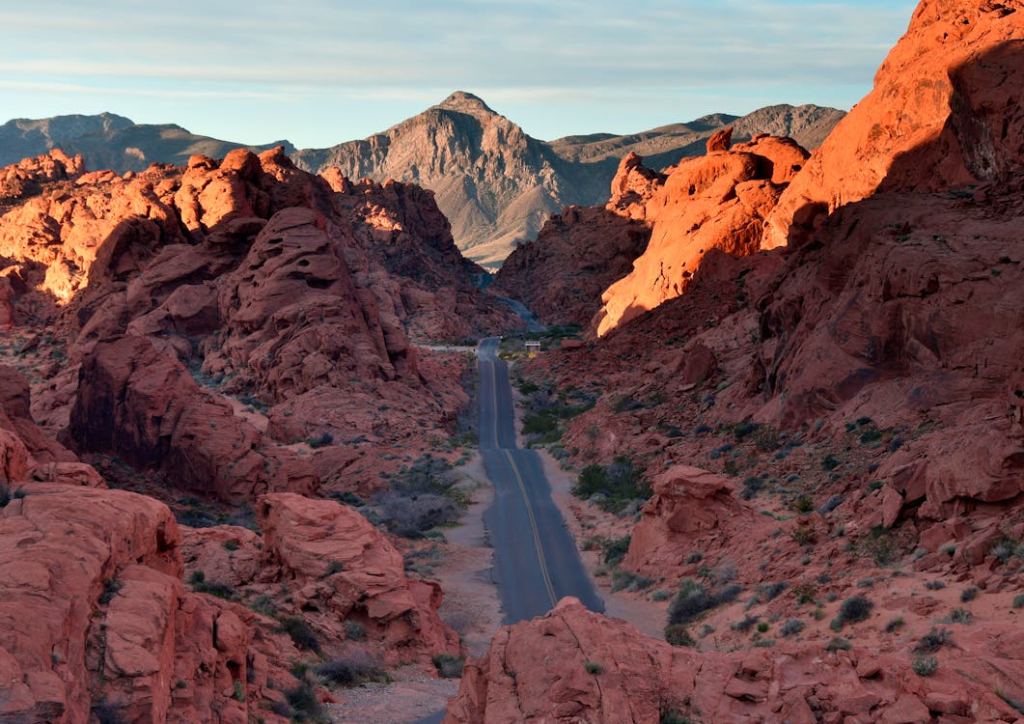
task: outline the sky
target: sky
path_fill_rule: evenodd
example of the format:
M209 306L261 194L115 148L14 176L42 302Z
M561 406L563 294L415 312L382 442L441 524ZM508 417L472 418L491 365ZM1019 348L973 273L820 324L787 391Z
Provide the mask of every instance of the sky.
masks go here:
M252 144L288 139L300 147L325 147L381 131L461 90L474 93L539 139L551 140L565 135L600 132L631 133L720 111L740 115L766 105L812 103L848 109L869 91L877 67L907 26L915 3L909 0L719 0L696 2L689 0L285 0L167 0L38 0L0 5L0 123L9 119L110 111L143 123L176 123L196 133Z

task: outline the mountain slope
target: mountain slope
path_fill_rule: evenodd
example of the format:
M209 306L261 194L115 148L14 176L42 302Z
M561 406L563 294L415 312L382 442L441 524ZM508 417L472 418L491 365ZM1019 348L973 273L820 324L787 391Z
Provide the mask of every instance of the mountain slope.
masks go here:
M293 155L298 166L317 173L336 166L349 178L367 177L379 181L389 178L416 183L436 191L438 206L450 218L458 245L472 260L492 268L498 267L516 245L536 237L548 216L572 205L590 206L604 203L620 160L632 152L645 156L653 167L667 167L686 157L700 155L709 136L726 125L734 123L736 140L746 140L759 133L791 136L810 147L815 147L844 115L841 111L813 106L772 106L743 117L714 114L686 124L676 124L626 136L599 134L566 137L549 143L534 139L513 122L490 109L479 97L458 91L438 105L375 136L325 149L306 149Z
M497 269L515 246L536 237L547 219L567 206L594 206L607 202L609 186L622 159L634 152L644 157L651 168L665 168L685 157L701 155L708 137L727 125L734 125L736 141L745 141L759 133L792 137L807 148L815 148L845 113L815 106L771 106L742 117L715 114L630 135L599 134L572 136L549 142L537 140L472 94L457 91L443 102L377 135L324 149L297 150L282 142L302 170L323 174L334 166L348 179L394 180L415 183L434 191L439 208L449 218L457 245L469 258L488 267ZM104 114L97 116L65 116L34 121L19 119L0 126L0 165L44 153L57 146L72 155L81 153L88 169L108 168L120 173L143 170L154 162L185 164L194 153L219 159L235 148L264 149L198 135L175 125L138 125L118 115Z
M25 158L48 153L52 148L59 148L72 155L82 154L87 169L110 169L120 173L143 170L155 162L185 165L191 155L199 154L220 159L233 149L242 148L259 152L283 145L289 153L294 147L286 141L254 146L216 139L192 133L174 124L136 124L130 119L110 113L103 113L95 116L73 115L34 120L14 119L0 126L0 166L14 164Z

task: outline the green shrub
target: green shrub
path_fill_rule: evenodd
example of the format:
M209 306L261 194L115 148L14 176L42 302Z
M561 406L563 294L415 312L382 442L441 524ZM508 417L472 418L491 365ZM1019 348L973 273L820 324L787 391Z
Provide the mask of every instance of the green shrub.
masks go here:
M443 678L447 678L452 679L461 677L465 661L464 657L457 657L445 654L440 654L433 657L432 661L439 675Z
M325 681L335 685L346 687L356 686L369 681L379 681L386 680L386 674L382 663L377 659L367 654L360 652L319 665L315 670L316 674Z
M1013 600L1012 604L1014 608L1024 608L1024 594L1016 595Z
M584 667L588 674L594 675L596 676L602 674L604 670L602 665L600 663L591 661L586 661Z
M682 647L696 647L696 643L685 624L671 624L665 628L664 632L666 641L673 646Z
M311 448L316 449L328 446L334 442L334 438L332 434L326 431L314 438L309 438L307 442Z
M295 644L300 649L320 653L321 649L319 642L313 630L301 617L295 616L281 618L280 623L281 630L289 635Z
M933 653L947 645L952 645L952 634L949 630L940 628L933 628L930 632L921 638L914 650L919 653Z
M894 633L899 630L903 628L905 624L905 620L901 617L895 617L888 622L885 628L885 633Z
M346 620L344 623L344 628L346 633L346 637L350 640L357 641L361 641L365 639L366 635L366 630L364 624L358 621L352 620Z
M329 722L327 714L317 695L311 682L305 681L294 688L286 691L285 696L290 709L286 715L299 722L312 722L319 724Z
M615 566L619 564L625 556L628 551L631 541L631 536L628 535L617 539L606 540L602 543L603 555L603 560L606 565L611 566Z
M604 466L593 463L582 470L571 492L575 497L586 500L596 495L602 496L599 506L607 512L618 512L636 500L644 500L650 497L651 491L649 486L643 478L641 471L635 468L631 460L626 457L618 457L612 465Z
M831 623L831 628L836 631L841 630L845 624L849 624L861 622L869 618L874 605L866 596L854 596L843 602L837 616Z
M914 659L912 663L912 668L915 673L922 677L927 677L932 675L939 669L939 663L937 658L933 656L919 656Z
M847 639L840 637L833 637L826 646L827 651L833 652L841 650L845 651L853 648L853 646Z
M189 579L194 591L211 595L230 601L233 601L235 597L234 591L229 585L215 581L207 581L203 571L195 571Z
M681 583L679 591L669 608L669 624L684 624L693 621L705 612L725 603L734 601L742 589L739 585L729 586L717 592L711 592L703 585L691 579L686 579Z

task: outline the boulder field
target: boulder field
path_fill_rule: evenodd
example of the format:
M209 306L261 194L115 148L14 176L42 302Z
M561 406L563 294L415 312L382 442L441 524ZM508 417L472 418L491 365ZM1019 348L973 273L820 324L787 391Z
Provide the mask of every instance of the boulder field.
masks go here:
M437 616L442 594L435 583L405 578L402 557L385 536L354 511L339 504L290 493L265 494L256 501L262 534L229 526L199 530L179 525L166 505L148 496L110 488L95 470L55 443L37 449L41 434L27 414L30 398L25 379L5 366L0 371L0 551L0 703L0 722L84 722L92 721L205 722L289 721L296 690L312 685L293 667L314 644L285 632L297 614L315 620L315 650L326 655L373 654L390 663L428 663L433 654L459 654L458 637ZM266 595L262 606L242 605L241 588L252 584L249 596ZM357 645L346 623L361 630Z

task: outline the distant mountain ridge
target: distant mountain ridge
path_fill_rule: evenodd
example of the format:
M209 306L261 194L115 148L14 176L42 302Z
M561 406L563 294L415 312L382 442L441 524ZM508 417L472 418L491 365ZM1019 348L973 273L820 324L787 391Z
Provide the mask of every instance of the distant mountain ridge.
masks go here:
M0 164L6 164L59 147L69 153L82 153L88 169L109 168L120 173L143 170L154 162L184 164L190 155L201 154L217 158L240 146L257 152L281 144L303 170L320 173L334 166L351 179L369 178L381 182L389 178L418 184L435 192L438 205L450 221L457 244L467 257L489 268L497 268L516 245L535 237L548 217L569 205L591 206L605 203L619 161L632 151L644 157L646 166L664 169L684 157L702 155L707 137L727 125L734 125L734 138L740 142L760 133L792 137L808 149L816 148L846 113L829 107L780 105L764 108L742 117L714 113L684 124L673 124L631 135L595 134L570 136L549 142L536 139L473 94L457 91L436 106L366 139L346 142L329 148L296 150L287 140L255 147L193 134L177 125L140 125L109 112L93 116L66 116L37 120L17 119L0 126Z

